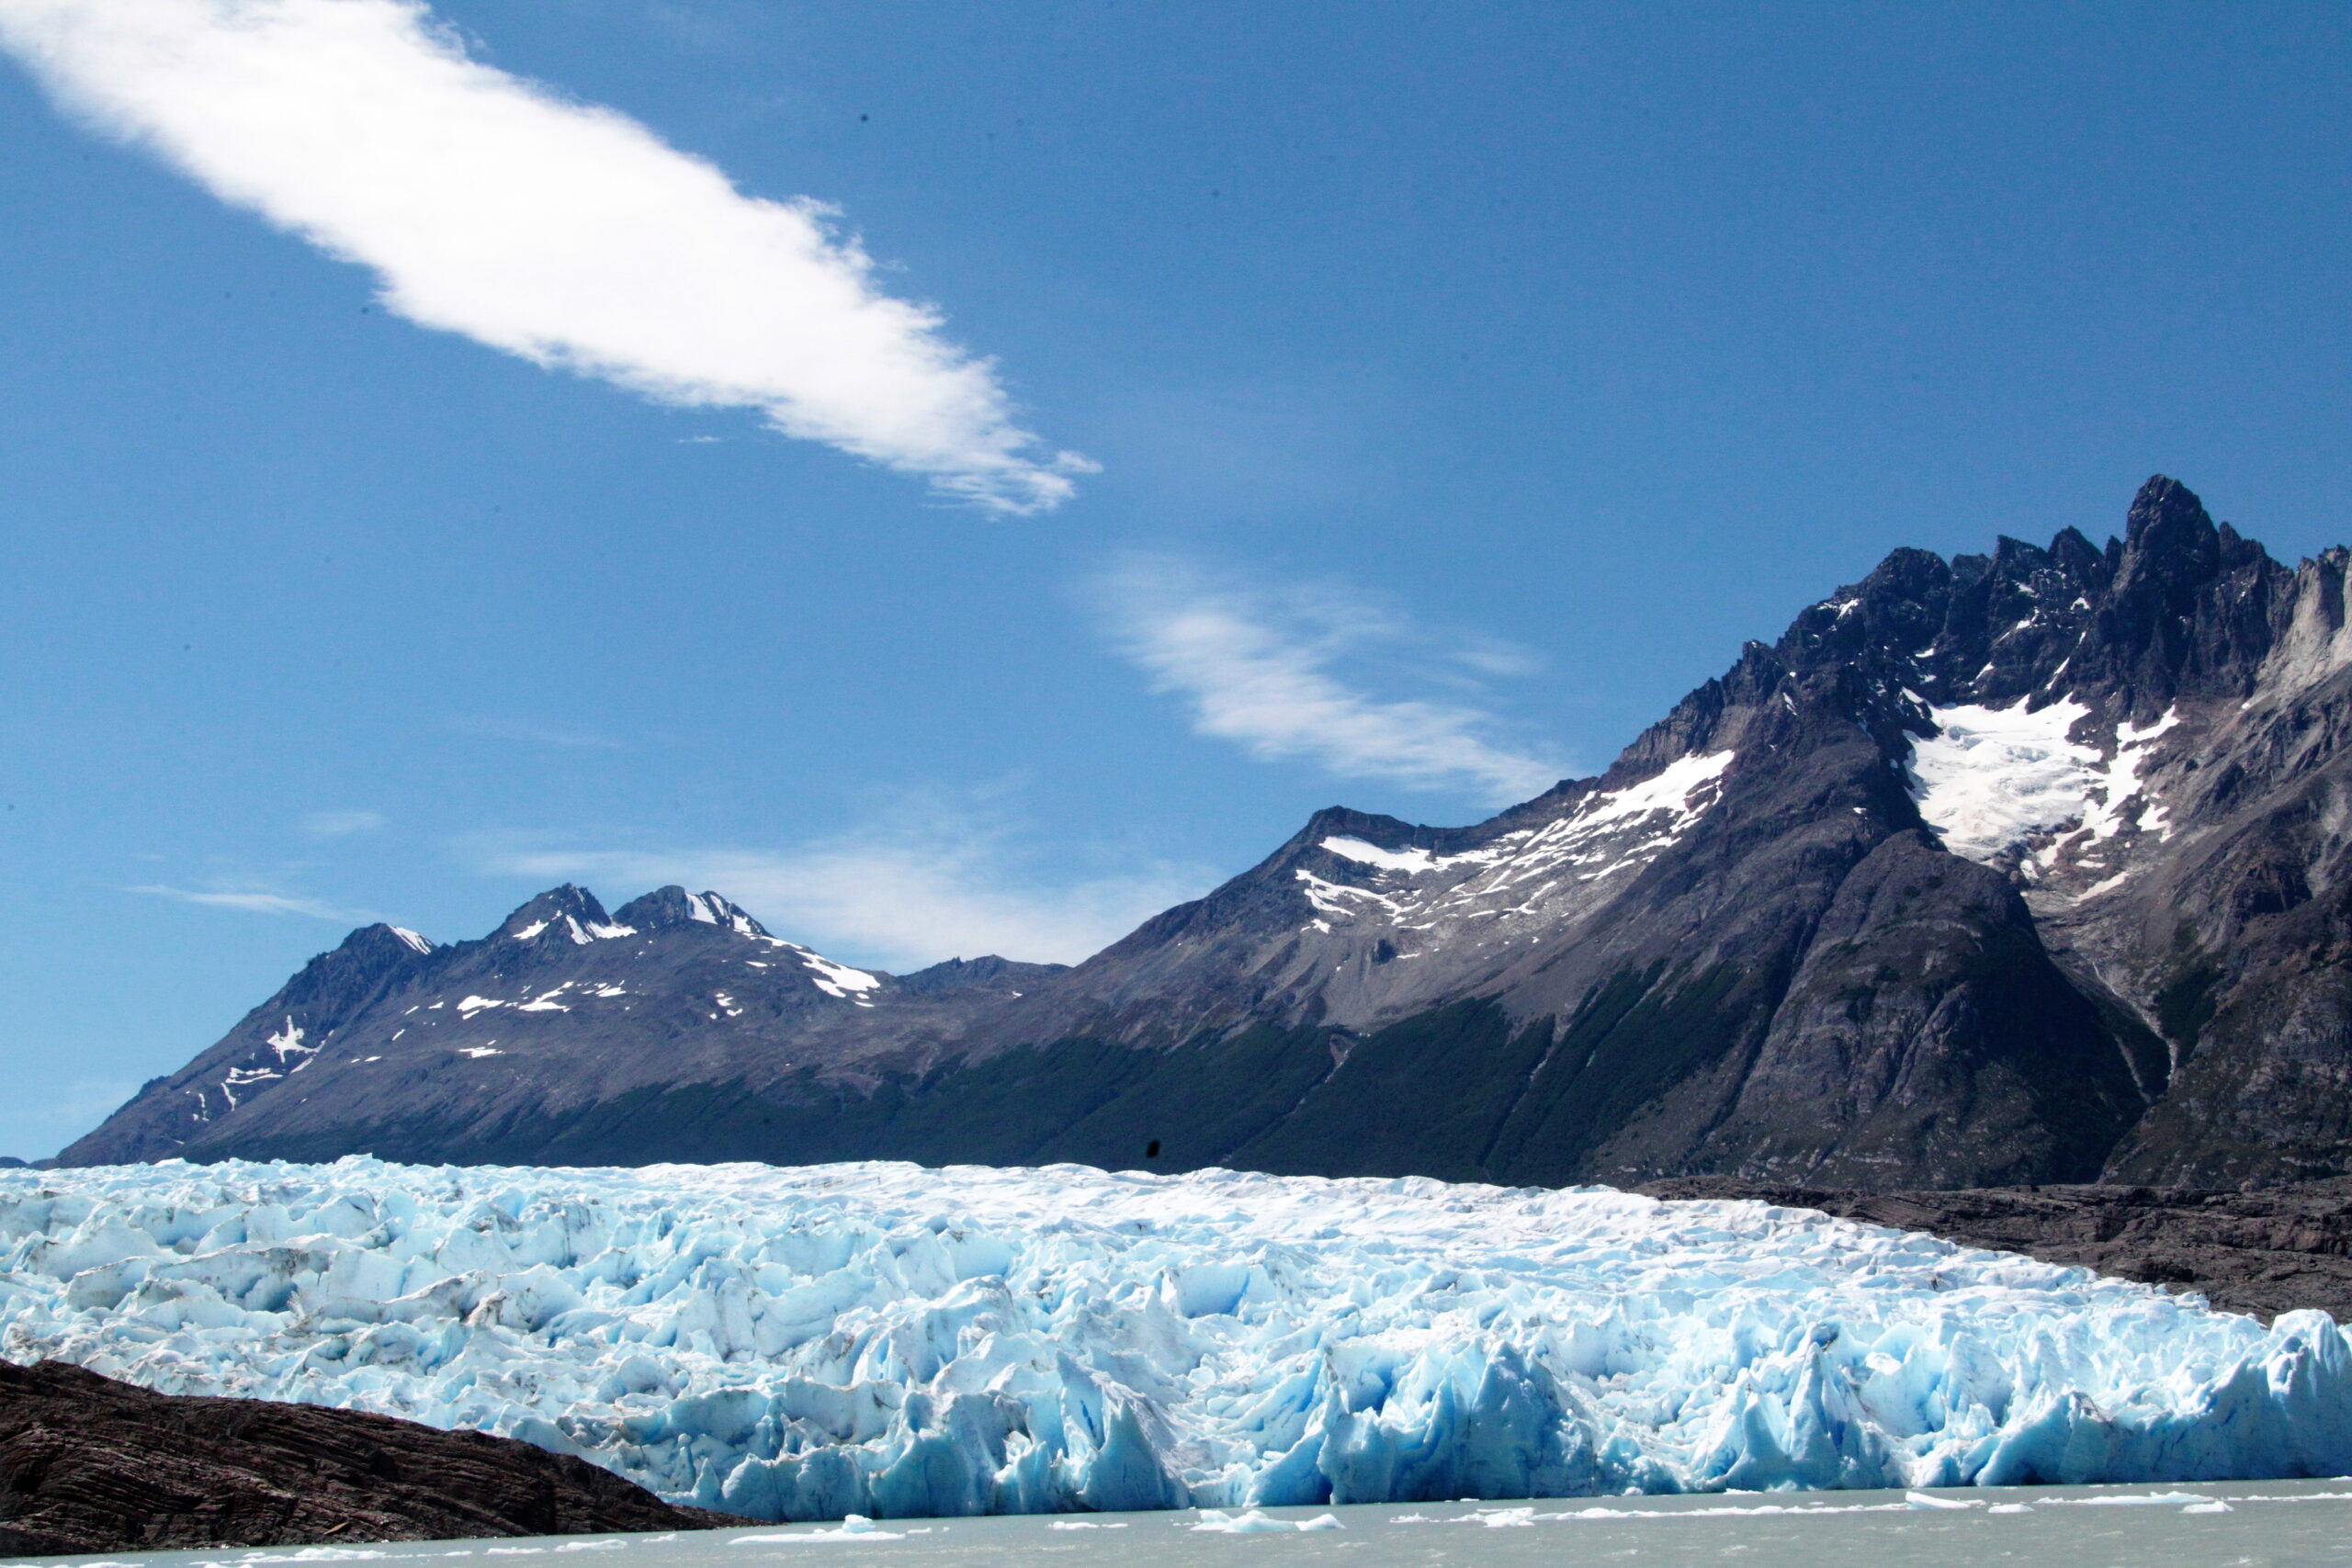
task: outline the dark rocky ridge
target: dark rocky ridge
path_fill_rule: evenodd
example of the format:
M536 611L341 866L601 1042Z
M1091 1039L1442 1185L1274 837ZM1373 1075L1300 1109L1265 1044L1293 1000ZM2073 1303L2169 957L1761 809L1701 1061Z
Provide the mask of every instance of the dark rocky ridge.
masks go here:
M311 963L187 1067L144 1085L130 1103L58 1156L69 1166L247 1154L323 1159L367 1148L421 1159L495 1160L526 1156L518 1128L588 1119L645 1089L716 1081L777 1095L823 1065L838 1082L870 1089L888 1074L921 1068L960 1035L979 1004L1012 998L1061 969L992 957L951 961L907 976L850 969L773 935L722 896L663 887L608 913L591 892L568 885L533 897L482 939L441 946L384 924L364 928ZM704 1157L684 1145L632 1148L631 1159Z
M585 1461L482 1433L446 1431L383 1416L301 1404L160 1394L52 1360L27 1368L0 1361L0 1551L34 1555L695 1529L752 1522L670 1503Z
M2076 530L1951 559L1903 548L1690 694L1597 778L1571 780L1482 824L1436 829L1333 807L1252 869L1066 971L979 960L847 990L817 956L778 942L717 897L664 889L610 918L578 888L545 894L485 941L422 952L382 929L319 961L187 1070L154 1085L62 1157L79 1163L175 1155L582 1163L878 1157L1436 1177L1544 1184L1707 1174L1810 1189L1893 1191L2110 1180L2218 1189L2352 1174L2352 681L2343 549L2288 569L2161 477L2133 499L2123 536L2097 547Z
M2352 1180L2338 1179L2248 1191L2096 1185L1865 1193L1775 1186L1724 1178L1675 1178L1643 1184L1636 1190L1664 1200L1722 1198L1758 1201L1934 1235L1961 1244L2010 1252L2204 1295L2221 1309L2253 1314L2267 1321L2284 1312L2313 1308L2352 1324Z

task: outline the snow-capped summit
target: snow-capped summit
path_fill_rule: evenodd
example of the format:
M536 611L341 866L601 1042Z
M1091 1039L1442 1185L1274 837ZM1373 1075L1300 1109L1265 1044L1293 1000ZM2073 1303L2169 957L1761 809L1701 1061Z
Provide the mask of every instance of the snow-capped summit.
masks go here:
M752 915L719 894L707 890L696 895L677 885L671 885L649 893L622 907L615 918L622 923L650 931L693 924L715 925L744 936L767 937L770 933Z
M509 916L492 938L529 943L551 936L581 946L600 940L613 940L635 934L634 927L608 917L601 903L588 890L568 884L537 896Z

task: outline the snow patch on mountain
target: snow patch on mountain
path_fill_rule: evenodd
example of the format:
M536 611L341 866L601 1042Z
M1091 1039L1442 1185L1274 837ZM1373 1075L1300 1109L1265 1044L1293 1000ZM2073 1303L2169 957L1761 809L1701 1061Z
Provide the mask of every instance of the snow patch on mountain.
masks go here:
M1939 734L1915 739L1907 769L1911 791L1923 818L1949 850L1973 860L1988 863L2031 838L2081 821L2093 801L2093 786L2100 779L2098 750L2068 739L2073 727L2092 710L2069 697L2030 711L2025 698L2004 709L1964 704L1928 710Z
M1335 836L1321 840L1320 848L1341 857L1387 870L1416 874L1436 869L1445 863L1426 849L1411 848L1401 851L1389 851L1349 836Z
M281 1066L291 1056L306 1058L316 1054L320 1047L315 1044L305 1044L305 1032L295 1023L291 1016L287 1015L280 1031L266 1037L265 1043L276 1055Z
M0 1172L0 1353L20 1362L53 1355L165 1391L290 1398L506 1433L592 1458L667 1495L772 1518L1365 1502L1760 1488L2216 1480L2352 1471L2352 1342L2321 1314L2288 1314L2269 1328L2147 1286L1767 1205L1388 1180L849 1165L797 1168L675 1166L599 1171L402 1167L356 1157L327 1168L232 1163Z
M1927 709L1939 734L1914 739L1907 782L1923 818L1949 849L1973 860L1991 863L2037 838L2050 837L2027 863L2029 874L2040 875L2071 856L2086 871L2106 870L2107 861L2087 852L2128 829L2169 837L2164 806L2147 799L2142 772L2158 740L2181 722L2176 707L2144 728L2124 721L2117 727L2111 755L2070 737L2091 708L2064 697L2033 712L2023 699L2007 708L1965 705ZM2120 885L2127 872L2117 872L2081 895L2088 897Z
M879 976L838 963L796 944L780 942L776 944L795 953L811 973L811 983L820 990L837 998L846 998L862 1007L871 1007L872 1001L865 993L877 990L881 984Z
M1444 933L1453 921L1541 915L1556 919L1576 913L1591 903L1591 886L1646 864L1679 839L1720 796L1721 778L1736 754L1728 751L1679 758L1652 777L1618 790L1594 793L1547 825L1504 833L1479 848L1444 856L1420 848L1389 851L1351 836L1325 837L1317 847L1341 859L1369 866L1382 877L1378 888L1337 883L1302 867L1294 875L1318 917L1308 928L1331 931L1330 916L1352 922L1366 915L1402 928Z
M2155 742L2180 723L2177 707L2168 709L2156 722L2143 728L2126 721L2118 727L2115 754L2103 769L2096 791L2098 796L2085 812L2084 829L2094 840L2112 837L2126 824L2126 807L2142 794L2144 783L2139 773ZM2151 806L2137 814L2137 825L2164 838L2170 835L2162 806Z

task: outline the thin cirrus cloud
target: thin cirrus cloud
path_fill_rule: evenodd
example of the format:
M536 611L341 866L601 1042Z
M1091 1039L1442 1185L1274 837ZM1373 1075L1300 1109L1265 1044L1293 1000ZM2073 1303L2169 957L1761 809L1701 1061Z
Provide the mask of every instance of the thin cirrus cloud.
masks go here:
M337 922L366 923L374 918L363 912L349 910L321 900L265 891L243 890L195 890L163 885L141 885L126 889L134 894L164 897L193 905L270 915L290 915Z
M777 429L927 479L939 493L1001 512L1026 513L1058 504L1091 462L1045 448L1023 425L993 367L946 340L937 310L882 292L869 256L819 202L747 197L715 166L671 148L638 122L478 62L419 0L0 0L0 39L68 108L111 134L151 149L222 198L379 275L385 306L422 326L456 333L543 366L600 378L666 404L756 409Z
M666 883L715 890L752 909L777 934L840 958L903 972L950 958L992 954L1026 961L1073 963L1091 954L1173 903L1199 896L1215 878L1203 868L1158 863L1077 877L1035 875L1007 832L949 811L926 813L920 822L878 827L781 849L736 847L662 849L502 846L485 840L475 845L482 870L549 882L563 878L598 884L621 897Z
M1555 758L1502 742L1500 716L1473 701L1374 697L1342 679L1334 670L1344 659L1383 648L1423 650L1419 678L1476 691L1459 671L1523 674L1532 664L1522 652L1487 638L1458 639L1445 647L1374 598L1329 588L1268 592L1218 579L1193 564L1167 557L1137 555L1099 576L1091 586L1097 607L1119 649L1150 676L1153 690L1186 700L1196 733L1237 743L1260 760L1306 761L1340 776L1388 781L1424 790L1463 791L1498 805L1527 798L1556 783L1566 770Z

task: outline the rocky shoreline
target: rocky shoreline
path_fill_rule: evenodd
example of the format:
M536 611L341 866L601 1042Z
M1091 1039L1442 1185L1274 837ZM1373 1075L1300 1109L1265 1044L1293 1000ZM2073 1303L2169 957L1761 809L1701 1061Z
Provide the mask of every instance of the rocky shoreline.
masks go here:
M0 1552L31 1555L697 1529L748 1522L731 1516L678 1506L588 1461L481 1432L443 1430L384 1416L314 1405L157 1393L56 1360L26 1367L0 1362Z

